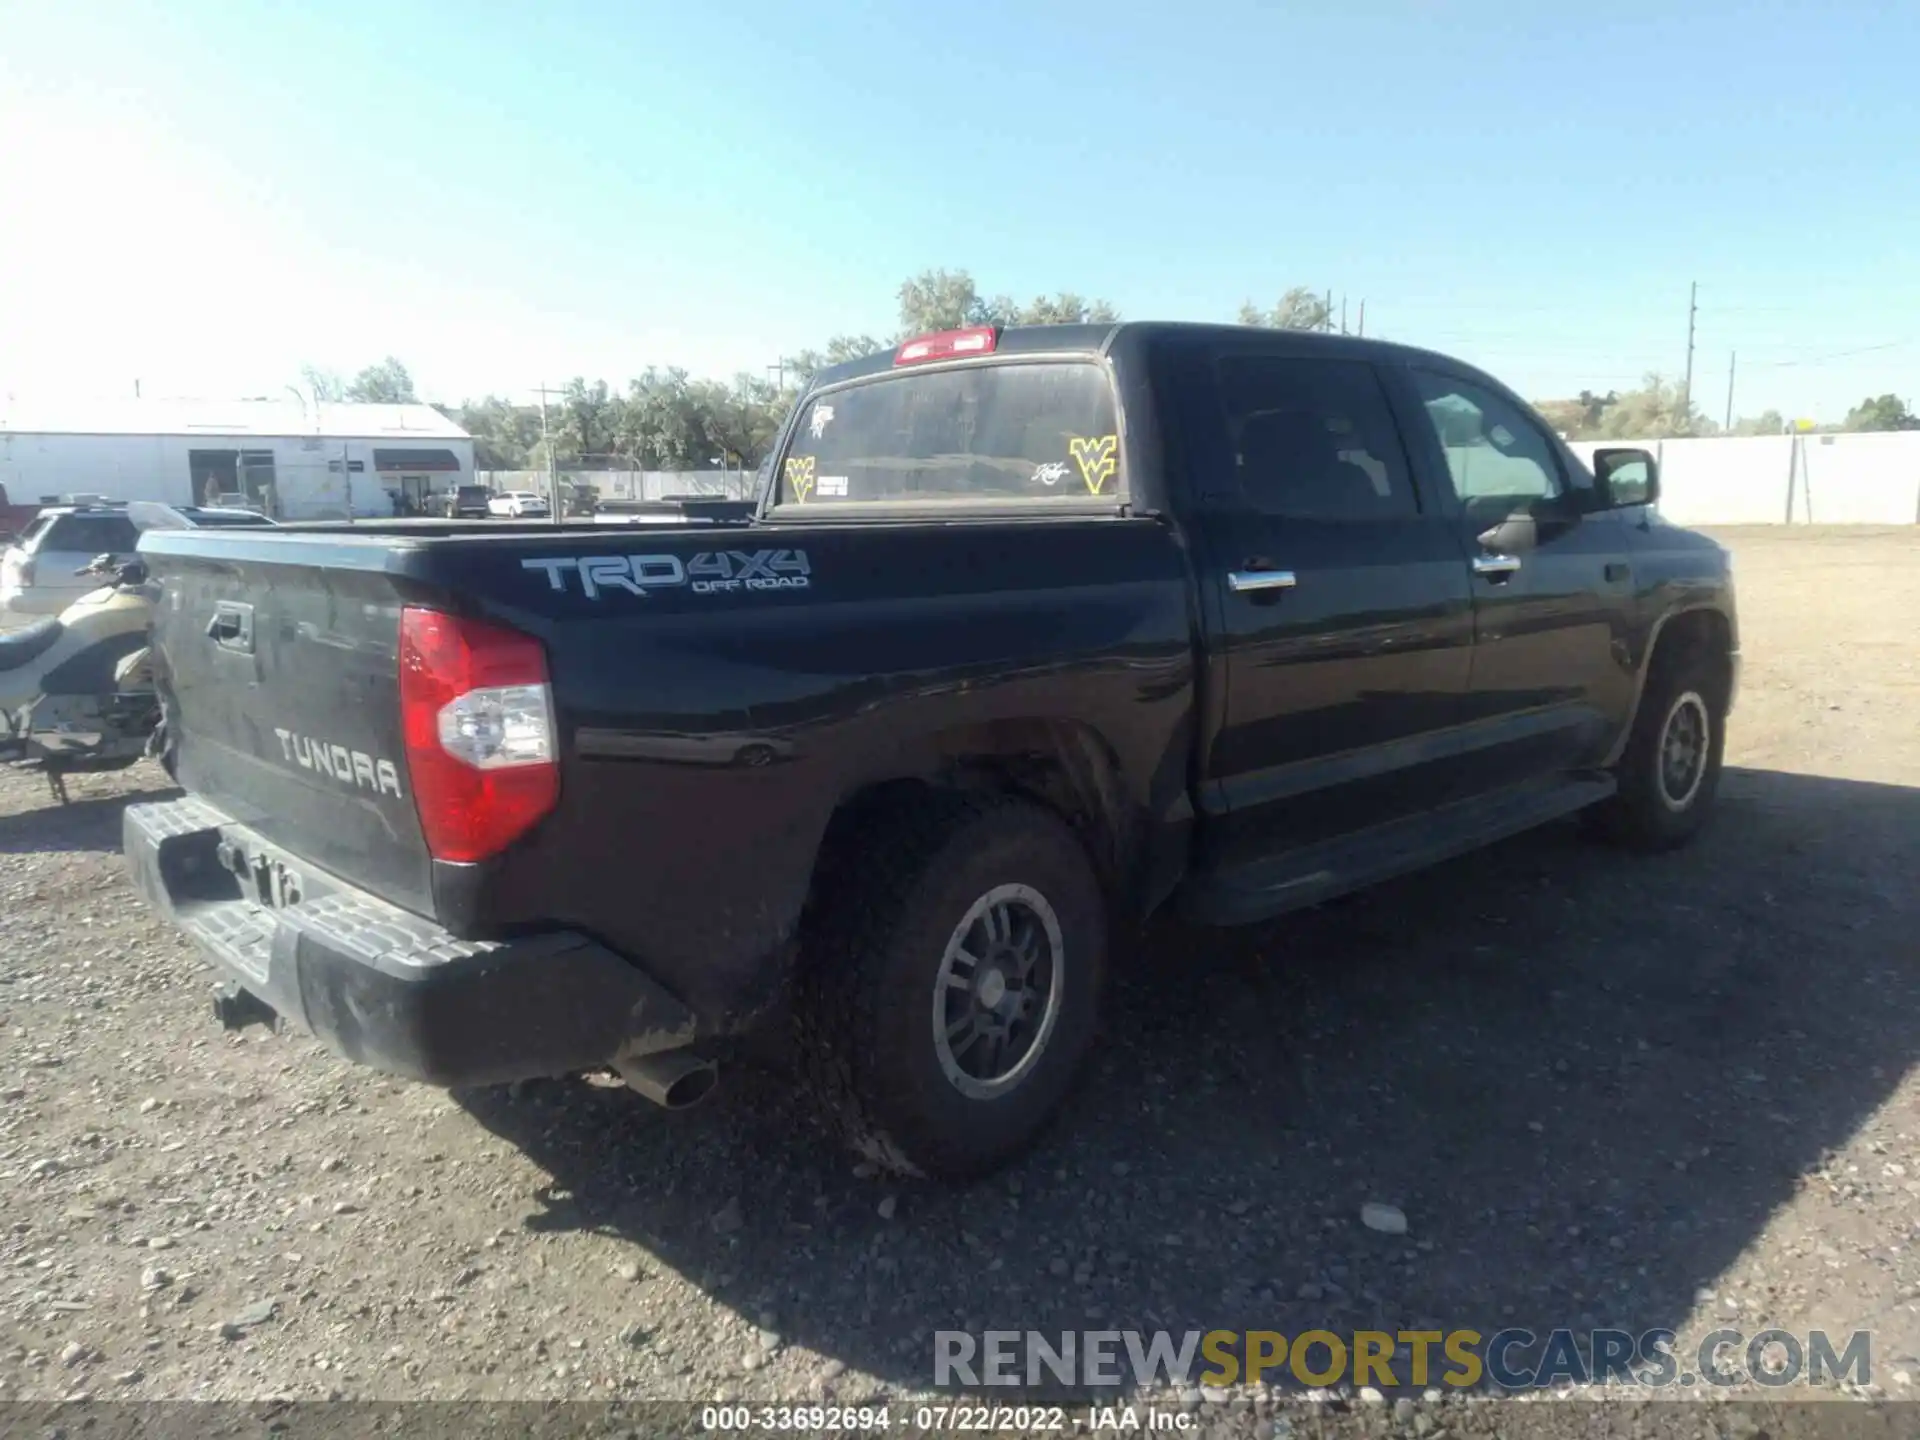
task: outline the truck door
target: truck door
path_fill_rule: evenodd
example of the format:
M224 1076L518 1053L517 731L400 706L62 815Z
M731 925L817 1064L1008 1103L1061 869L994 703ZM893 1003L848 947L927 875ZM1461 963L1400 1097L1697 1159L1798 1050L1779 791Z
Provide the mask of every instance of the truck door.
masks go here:
M1490 384L1437 364L1405 368L1403 400L1416 468L1432 475L1432 488L1443 488L1474 575L1475 640L1469 712L1484 742L1473 750L1480 788L1492 788L1598 762L1631 703L1632 685L1627 631L1633 602L1629 525L1621 512L1594 513L1584 506L1563 446L1529 409Z
M1209 813L1202 863L1225 870L1397 818L1453 797L1441 736L1461 721L1471 662L1471 579L1457 536L1430 496L1420 493L1381 380L1368 361L1299 353L1278 339L1242 349L1234 342L1181 367L1180 449L1188 470L1207 632L1209 728L1203 741L1202 804Z

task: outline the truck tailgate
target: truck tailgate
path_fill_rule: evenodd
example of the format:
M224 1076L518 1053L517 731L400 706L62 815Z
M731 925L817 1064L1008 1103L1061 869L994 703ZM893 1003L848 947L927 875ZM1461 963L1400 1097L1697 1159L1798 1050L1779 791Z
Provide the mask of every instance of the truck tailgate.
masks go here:
M161 592L153 631L156 657L178 782L274 844L417 915L433 914L431 860L411 794L402 738L397 659L402 595L384 566L389 549L333 538L250 540L224 535L219 544L173 546L165 536L143 547Z

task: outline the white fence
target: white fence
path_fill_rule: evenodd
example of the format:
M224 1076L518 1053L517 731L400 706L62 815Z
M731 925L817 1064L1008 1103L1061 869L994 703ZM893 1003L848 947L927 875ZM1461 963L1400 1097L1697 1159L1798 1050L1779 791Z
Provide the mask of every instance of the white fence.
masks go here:
M1590 463L1594 449L1628 445L1653 451L1659 464L1662 495L1658 508L1663 516L1679 524L1920 524L1920 432L1901 432L1623 441L1573 441L1570 448Z
M702 471L672 472L646 471L563 471L556 476L562 485L590 485L600 497L611 499L650 500L692 495L733 498L755 498L757 481L755 473L713 468ZM496 493L512 490L531 491L545 495L549 482L545 471L476 471L475 483L486 484Z

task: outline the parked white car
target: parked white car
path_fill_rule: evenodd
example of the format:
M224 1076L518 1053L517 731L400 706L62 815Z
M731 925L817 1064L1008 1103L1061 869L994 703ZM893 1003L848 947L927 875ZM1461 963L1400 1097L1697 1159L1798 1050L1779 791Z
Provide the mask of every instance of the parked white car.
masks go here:
M0 551L0 612L53 617L103 583L101 576L78 573L102 553L131 559L143 529L185 526L197 528L273 527L274 521L253 509L165 505L152 502L119 503L99 502L44 507L16 541Z
M82 576L75 573L103 552L130 557L138 545L138 532L123 506L80 504L45 507L0 558L0 610L26 615L53 616L101 583L99 576Z
M510 491L495 495L487 502L490 515L513 518L546 517L551 513L547 500L535 492L519 491Z

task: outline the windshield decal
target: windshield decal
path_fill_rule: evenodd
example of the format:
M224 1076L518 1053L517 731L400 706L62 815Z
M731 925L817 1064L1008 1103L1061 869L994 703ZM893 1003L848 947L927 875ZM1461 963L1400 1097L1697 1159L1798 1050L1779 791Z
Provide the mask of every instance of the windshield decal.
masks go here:
M812 455L786 458L785 465L785 475L796 501L803 503L808 499L814 488L816 460Z
M1069 476L1068 465L1063 461L1052 461L1036 466L1032 476L1034 481L1051 489Z
M1070 437L1069 450L1091 495L1100 495L1106 481L1117 470L1117 435L1110 434L1097 437Z
M809 419L809 428L811 437L817 440L823 437L835 414L834 407L830 404L816 402L812 408Z

